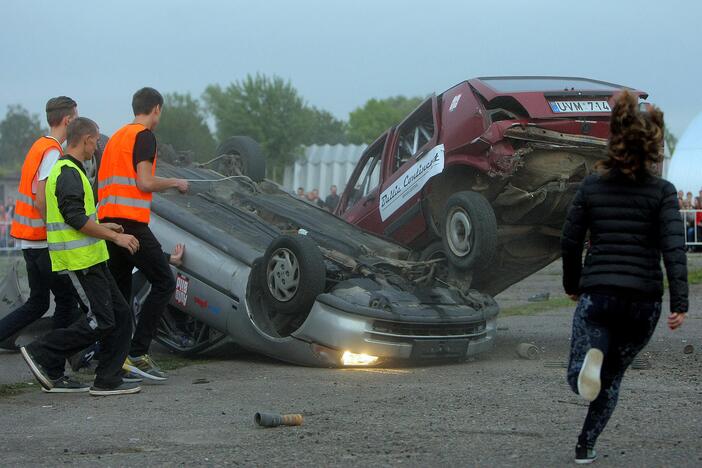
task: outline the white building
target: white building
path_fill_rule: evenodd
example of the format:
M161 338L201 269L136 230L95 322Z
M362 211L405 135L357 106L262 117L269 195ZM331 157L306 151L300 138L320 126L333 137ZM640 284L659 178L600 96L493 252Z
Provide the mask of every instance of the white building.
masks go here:
M319 195L323 198L327 196L331 185L337 185L339 195L342 193L361 155L365 149L367 145L338 145L313 145L305 148L304 157L293 165L286 167L284 173L283 185L285 189L292 193L299 187L303 187L306 193L316 188L319 190Z
M677 189L686 192L692 192L696 196L698 191L702 189L702 111L691 123L680 138L670 161L667 173L667 179L673 183Z

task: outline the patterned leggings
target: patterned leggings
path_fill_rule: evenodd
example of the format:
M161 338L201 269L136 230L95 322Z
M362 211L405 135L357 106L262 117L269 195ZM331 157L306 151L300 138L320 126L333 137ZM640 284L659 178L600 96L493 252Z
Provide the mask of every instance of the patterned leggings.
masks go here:
M616 407L621 381L626 370L636 356L647 344L655 329L661 313L661 303L650 301L634 301L628 298L606 295L585 293L581 295L574 315L572 332L570 358L567 373L567 380L573 391L577 393L577 380L587 351L591 348L601 349L605 355L601 375L601 391L598 397L590 403L588 411L578 442L592 448L605 427Z

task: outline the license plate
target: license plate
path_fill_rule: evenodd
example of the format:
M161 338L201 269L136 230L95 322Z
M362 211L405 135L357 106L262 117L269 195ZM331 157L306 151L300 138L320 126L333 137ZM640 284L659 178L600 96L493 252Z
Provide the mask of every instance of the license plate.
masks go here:
M468 349L469 340L415 340L411 355L412 359L444 359L465 357L467 353Z
M606 113L612 111L607 100L589 100L587 101L550 101L549 104L554 113L576 113L580 112L593 113Z

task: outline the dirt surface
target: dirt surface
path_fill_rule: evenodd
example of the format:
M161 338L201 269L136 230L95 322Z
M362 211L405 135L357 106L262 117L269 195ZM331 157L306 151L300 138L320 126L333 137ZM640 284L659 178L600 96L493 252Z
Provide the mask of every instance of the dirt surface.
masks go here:
M565 384L565 369L557 366L567 359L571 306L529 316L514 316L501 319L496 351L473 361L450 365L396 369L335 370L301 368L250 355L227 353L174 370L166 385L145 385L140 395L93 399L86 395L46 395L33 386L14 395L0 394L0 449L3 466L72 464L77 466L198 465L277 465L562 466L572 463L572 450L587 407ZM645 370L630 370L624 381L618 408L598 444L598 466L702 466L702 388L699 381L702 369L702 285L691 286L691 313L682 330L671 332L661 324L644 354L652 368ZM560 294L559 265L551 266L500 295L500 303L512 306L523 304L528 296L544 291ZM260 410L304 413L304 426L269 429L255 428L252 416ZM18 354L1 353L2 382L32 381ZM535 343L541 352L539 361L519 360L514 351L520 342ZM695 346L692 354L682 353L686 343ZM691 263L702 263L697 256Z

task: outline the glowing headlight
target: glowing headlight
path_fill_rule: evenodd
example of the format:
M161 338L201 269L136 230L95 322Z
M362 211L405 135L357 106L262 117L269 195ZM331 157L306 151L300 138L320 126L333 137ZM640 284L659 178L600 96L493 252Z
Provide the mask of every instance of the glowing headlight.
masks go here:
M378 356L373 356L366 354L361 354L353 353L349 351L345 351L341 357L341 361L344 366L366 366L375 364L378 360Z

